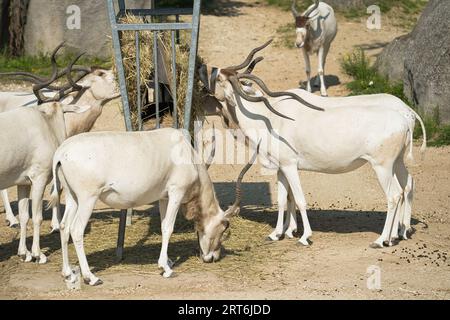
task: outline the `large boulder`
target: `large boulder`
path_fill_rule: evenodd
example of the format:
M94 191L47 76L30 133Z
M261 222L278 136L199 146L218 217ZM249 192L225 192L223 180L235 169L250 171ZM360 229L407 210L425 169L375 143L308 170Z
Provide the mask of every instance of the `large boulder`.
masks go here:
M430 0L417 25L411 33L406 50L404 65L404 90L407 97L417 105L423 112L431 114L438 107L441 120L446 123L450 123L450 13L450 0Z
M387 77L390 81L395 82L403 82L404 76L404 70L405 52L407 47L409 43L410 37L409 35L404 35L393 40L390 44L386 46L382 52L378 57L375 66L379 73Z
M46 0L43 6L41 0L31 0L28 11L24 40L25 44L25 54L34 55L51 52L61 41L66 41L66 48L74 52L86 52L89 56L104 57L109 57L111 54L111 29L107 10L106 1L84 1L62 0ZM68 7L75 4L80 8L81 14L81 25L80 29L69 29L67 25L67 19L72 15L67 13ZM151 0L126 0L127 6L131 8L151 8Z
M422 112L433 115L438 107L441 120L445 123L450 123L450 14L450 0L430 0L413 31L409 34L396 39L386 47L378 58L375 65L381 74L388 77L392 81L403 81L405 94Z

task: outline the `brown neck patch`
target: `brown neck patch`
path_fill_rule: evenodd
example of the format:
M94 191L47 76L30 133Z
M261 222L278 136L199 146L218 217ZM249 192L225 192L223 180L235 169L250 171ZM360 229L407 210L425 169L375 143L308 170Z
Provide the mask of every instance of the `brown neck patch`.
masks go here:
M307 17L302 16L298 16L297 18L296 16L296 28L305 28L308 22L309 18Z

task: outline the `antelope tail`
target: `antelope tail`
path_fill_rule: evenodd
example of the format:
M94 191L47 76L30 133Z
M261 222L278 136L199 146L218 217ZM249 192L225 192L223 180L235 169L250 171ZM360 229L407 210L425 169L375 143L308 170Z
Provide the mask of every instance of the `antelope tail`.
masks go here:
M61 163L55 159L53 163L52 171L53 175L53 185L52 192L50 198L50 200L47 206L47 209L53 208L57 207L58 216L60 216L60 196L62 191L61 188L61 184L58 177L58 172L61 165ZM61 222L60 227L62 231L64 228L64 224L65 220L63 219Z
M420 124L422 129L423 137L423 141L420 151L422 158L423 159L427 146L427 137L425 125L422 118L419 115L416 111L412 110Z

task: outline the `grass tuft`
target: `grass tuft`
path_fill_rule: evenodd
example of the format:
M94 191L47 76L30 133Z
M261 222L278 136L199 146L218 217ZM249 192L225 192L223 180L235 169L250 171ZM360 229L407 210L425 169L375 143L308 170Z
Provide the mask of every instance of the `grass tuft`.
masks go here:
M7 54L5 50L0 53L0 72L13 72L18 71L31 72L39 75L46 76L50 75L52 70L50 59L50 55L46 54L40 54L36 56L31 56L13 57ZM88 57L81 57L77 63L78 65L93 66L99 66L108 69L112 67L112 63L111 60ZM60 67L67 66L76 56L74 53L66 53L58 56L57 61Z

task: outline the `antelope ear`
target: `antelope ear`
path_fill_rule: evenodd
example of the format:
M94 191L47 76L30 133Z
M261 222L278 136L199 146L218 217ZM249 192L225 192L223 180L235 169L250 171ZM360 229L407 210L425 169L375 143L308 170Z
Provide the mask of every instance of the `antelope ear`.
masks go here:
M228 104L232 106L232 107L236 107L237 106L233 95L232 93L225 92L225 98Z
M49 103L45 103L41 105L37 106L37 110L47 116L51 116L56 113L57 109L60 107L60 103L56 102L53 102Z
M198 75L200 80L207 91L210 91L210 87L209 84L207 66L204 64L202 64L198 69Z
M77 106L79 105L63 105L62 108L64 113L76 113L78 114L83 113L91 109L91 106L87 105Z

